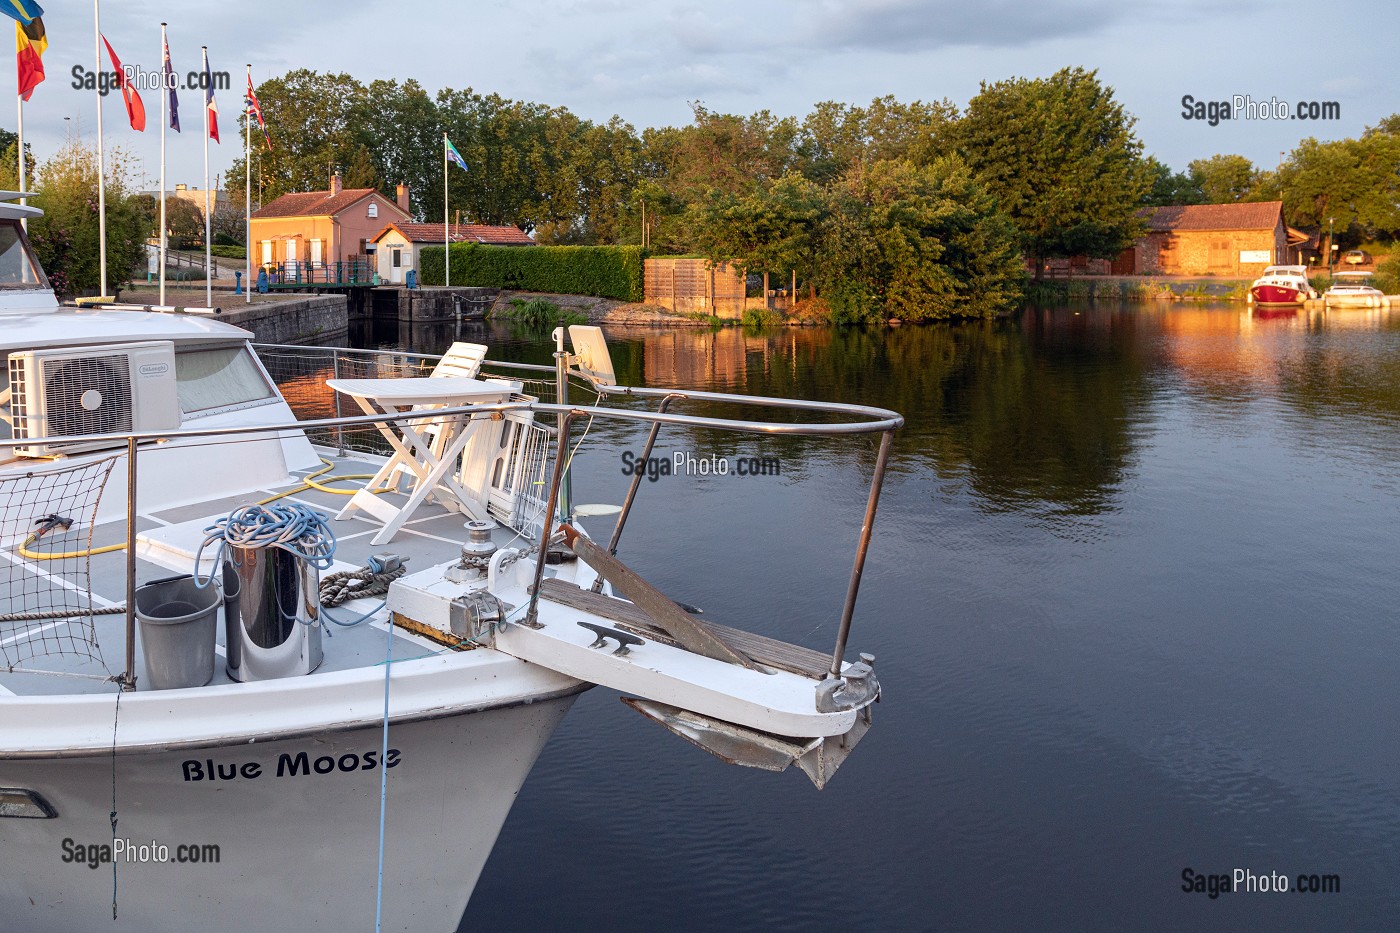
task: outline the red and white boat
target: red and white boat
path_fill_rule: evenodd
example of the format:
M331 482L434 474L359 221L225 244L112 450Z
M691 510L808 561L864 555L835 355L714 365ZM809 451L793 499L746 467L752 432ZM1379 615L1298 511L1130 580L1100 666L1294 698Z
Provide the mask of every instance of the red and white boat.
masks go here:
M1300 305L1310 299L1318 299L1319 293L1309 284L1305 266L1269 266L1250 288L1250 297L1255 304L1267 306Z

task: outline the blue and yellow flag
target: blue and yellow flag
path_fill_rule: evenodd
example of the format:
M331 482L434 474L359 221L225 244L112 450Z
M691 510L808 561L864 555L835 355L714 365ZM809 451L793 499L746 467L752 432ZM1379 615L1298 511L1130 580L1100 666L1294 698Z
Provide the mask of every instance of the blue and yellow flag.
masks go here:
M0 12L16 20L23 25L28 25L34 20L42 16L44 11L40 5L30 0L0 0Z

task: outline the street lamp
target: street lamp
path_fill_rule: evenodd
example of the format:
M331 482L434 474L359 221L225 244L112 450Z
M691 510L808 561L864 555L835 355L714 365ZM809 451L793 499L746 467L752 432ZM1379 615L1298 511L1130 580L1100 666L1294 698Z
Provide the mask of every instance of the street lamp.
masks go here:
M1335 218L1329 216L1329 277L1333 274L1333 267L1335 262L1336 246L1334 239L1333 229Z

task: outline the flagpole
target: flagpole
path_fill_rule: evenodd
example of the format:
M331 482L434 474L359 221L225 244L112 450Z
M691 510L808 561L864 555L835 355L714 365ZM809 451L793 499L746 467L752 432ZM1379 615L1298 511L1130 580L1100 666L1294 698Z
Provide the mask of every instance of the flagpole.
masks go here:
M27 191L26 166L24 147L24 99L17 91L18 112L17 129L18 163L18 187L21 192ZM27 217L22 215L20 221L21 226L27 233ZM27 205L27 198L22 196L19 201L20 205ZM21 264L23 268L27 268L27 264Z
M251 293L253 285L251 272L253 245L251 238L251 156L250 137L251 133L250 100L245 93L245 258L245 303L251 303ZM251 63L246 65L248 87L251 88ZM207 129L206 131L206 153L207 151Z
M97 107L98 184L99 232L100 296L107 297L107 257L105 199L105 159L103 142L102 99L99 82L99 91L96 95ZM95 74L102 75L99 0L94 0L95 56Z
M445 258L445 285L450 287L450 236L448 198L448 157L447 153L448 139L447 133L444 131L443 138L444 192L444 236Z
M205 246L206 307L212 307L212 289L211 210L209 179L209 125L210 117L208 101L206 100L203 110L204 114L204 185L205 207L204 215L205 225L204 237ZM207 46L202 46L203 73L208 76Z
M160 177L160 244L159 293L158 304L164 306L166 302L166 269L168 254L166 188L166 142L167 98L168 88L162 87L161 96ZM162 46L162 84L164 84L164 60L165 50L168 46L166 34L166 23L161 22Z

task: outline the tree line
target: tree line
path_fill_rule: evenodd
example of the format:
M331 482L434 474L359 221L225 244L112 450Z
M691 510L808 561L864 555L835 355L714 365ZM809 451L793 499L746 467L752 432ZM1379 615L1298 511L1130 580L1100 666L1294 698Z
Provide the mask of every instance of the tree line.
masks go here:
M1048 77L985 82L964 108L946 100L902 102L889 95L861 105L821 101L805 117L721 114L696 101L689 125L638 130L617 116L598 124L559 108L468 90L429 91L413 80L361 82L349 74L293 70L256 88L274 145L255 145L251 175L255 200L268 201L286 192L323 189L337 170L347 187L410 188L414 214L428 221L442 217L444 132L470 167L447 171L448 207L465 222L518 225L545 245L646 245L654 252L734 261L747 271L797 274L804 295L815 295L833 320L848 321L990 315L1014 308L1022 298L1027 264L1037 276L1046 260L1079 255L1111 259L1142 234L1142 206L1281 199L1294 226L1325 227L1330 217L1343 245L1400 236L1400 114L1354 138L1327 143L1305 138L1276 170L1260 170L1240 155L1219 155L1195 161L1180 173L1144 152L1132 118L1093 71L1068 67ZM244 166L241 155L225 176L232 202L241 203ZM37 179L75 176L60 159L53 174L40 165ZM240 237L239 223L215 223L224 240Z

